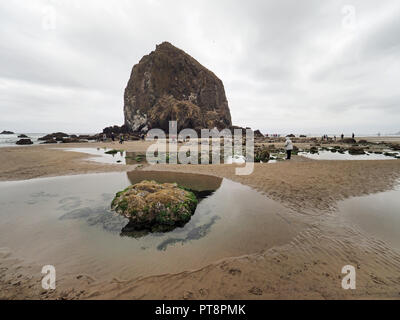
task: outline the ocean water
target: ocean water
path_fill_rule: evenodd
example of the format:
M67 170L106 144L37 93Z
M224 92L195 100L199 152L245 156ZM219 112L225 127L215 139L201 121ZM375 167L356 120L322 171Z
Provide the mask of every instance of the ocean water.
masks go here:
M17 134L7 135L0 134L0 147L4 147L17 146L16 142L21 139L17 137L21 134L19 133L15 133ZM23 133L31 139L34 144L37 144L41 142L37 140L39 139L39 138L44 136L47 134L45 133Z
M22 138L18 138L18 136L22 134L22 133L16 133L11 135L6 135L0 134L0 148L3 147L8 147L17 146L16 142ZM39 144L44 141L39 141L38 139L50 133L23 133L24 134L30 138L34 144ZM74 134L78 136L81 135L94 135L94 133L71 133L65 132L70 135Z

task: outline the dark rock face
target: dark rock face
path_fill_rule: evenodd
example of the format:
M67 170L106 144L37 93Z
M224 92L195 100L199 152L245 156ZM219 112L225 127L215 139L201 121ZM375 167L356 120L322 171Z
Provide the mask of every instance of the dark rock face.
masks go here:
M39 140L44 142L40 144L50 144L59 142L66 143L77 143L86 142L89 140L97 140L99 139L99 135L82 135L78 136L73 134L74 135L70 135L62 132L58 132L56 133L52 133L38 139Z
M34 143L29 139L21 139L15 143L18 145L31 145Z
M159 128L168 131L168 122L175 119L178 123L178 131L184 128L192 128L196 130L203 128L215 128L222 129L231 127L231 116L222 81L188 54L167 42L156 46L156 50L143 57L138 64L134 66L125 92L124 105L125 125L133 131L146 131L152 128Z
M261 132L260 130L255 130L254 133L254 137L257 138L264 138L264 136Z
M365 154L365 152L362 148L352 147L350 148L349 148L348 152L350 153L348 154L355 155L361 155Z
M109 138L110 138L113 132L115 136L118 136L120 134L130 134L131 132L130 128L128 126L124 125L120 127L120 126L115 125L103 129L103 133Z
M76 137L71 137L73 136L66 138L64 138L60 141L63 143L80 143L85 142Z
M69 137L69 135L65 133L59 132L55 133L49 134L45 136L38 139L38 140L42 141L46 141L54 139L54 140L58 141L62 141L63 138Z
M344 143L351 144L355 144L356 142L356 140L352 138L345 138L341 141Z
M313 146L310 148L310 153L313 154L320 152L319 151L317 147Z

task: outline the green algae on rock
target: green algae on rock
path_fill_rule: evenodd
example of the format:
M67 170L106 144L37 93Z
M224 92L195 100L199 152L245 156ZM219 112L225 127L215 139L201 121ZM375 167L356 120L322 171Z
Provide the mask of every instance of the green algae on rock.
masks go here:
M165 231L170 230L175 227L184 225L190 220L197 206L198 201L194 193L184 188L180 187L175 183L165 183L161 184L154 181L149 181L145 180L127 188L122 191L117 193L111 205L112 209L130 220L130 226L138 230Z

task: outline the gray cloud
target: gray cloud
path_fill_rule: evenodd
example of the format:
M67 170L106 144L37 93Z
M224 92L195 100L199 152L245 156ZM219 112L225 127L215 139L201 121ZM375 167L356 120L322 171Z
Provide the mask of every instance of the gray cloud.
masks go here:
M362 133L393 132L400 130L400 95L397 88L400 81L399 57L400 53L400 3L394 0L382 2L377 0L337 1L333 2L313 0L301 1L163 1L159 0L137 1L78 1L46 0L30 1L17 0L0 3L0 128L19 131L42 131L96 132L109 125L123 123L123 93L133 65L155 48L157 43L167 40L189 53L223 80L235 124L257 128L265 132L358 132ZM355 7L355 23L350 27L342 22L346 17L342 10L348 4ZM53 11L55 19L54 29L51 24Z

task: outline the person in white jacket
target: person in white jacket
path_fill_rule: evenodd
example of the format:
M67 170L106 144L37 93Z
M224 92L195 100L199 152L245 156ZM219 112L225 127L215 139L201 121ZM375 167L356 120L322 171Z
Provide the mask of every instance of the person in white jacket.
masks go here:
M291 155L293 148L293 144L290 138L288 137L286 137L285 146L286 151L287 155L287 159L285 160L289 160L291 159Z

